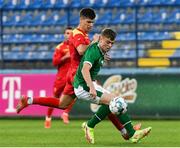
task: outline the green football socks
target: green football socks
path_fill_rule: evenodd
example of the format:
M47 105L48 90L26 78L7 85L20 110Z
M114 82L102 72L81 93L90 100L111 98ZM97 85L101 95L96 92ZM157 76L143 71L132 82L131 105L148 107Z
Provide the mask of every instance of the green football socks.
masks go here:
M91 119L90 120L89 119L87 123L88 127L94 128L96 124L99 124L97 123L101 122L101 120L105 119L108 114L111 113L109 109L109 106L107 105L101 105L97 112L93 115Z
M97 124L107 117L109 113L111 113L110 109L109 111L109 106L107 105L101 105L99 109L98 110L87 123L88 127L93 128L94 128L96 124ZM118 118L121 123L123 124L129 135L129 137L132 137L134 135L135 131L133 128L132 124L127 112L126 113L119 115L117 115Z
M131 137L134 135L135 131L131 123L130 117L129 116L127 112L126 113L119 115L116 116L118 117L120 121L123 125L127 131L130 138Z

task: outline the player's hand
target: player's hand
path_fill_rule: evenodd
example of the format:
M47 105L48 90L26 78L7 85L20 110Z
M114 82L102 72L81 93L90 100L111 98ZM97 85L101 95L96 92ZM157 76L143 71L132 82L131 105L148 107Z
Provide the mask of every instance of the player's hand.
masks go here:
M91 97L94 99L95 99L97 95L96 91L94 87L90 87L90 88L89 92Z
M107 52L104 56L104 61L106 62L110 60L110 56Z

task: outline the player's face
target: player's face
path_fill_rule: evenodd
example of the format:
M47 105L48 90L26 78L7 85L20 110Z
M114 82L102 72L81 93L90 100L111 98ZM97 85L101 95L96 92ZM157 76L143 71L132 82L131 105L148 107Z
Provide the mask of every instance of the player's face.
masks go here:
M115 42L110 39L104 36L100 36L100 40L99 43L100 47L104 52L108 52L112 47L114 43Z
M72 32L72 30L70 29L66 29L64 35L65 40L68 40Z
M89 32L90 32L94 24L94 20L87 18L81 18L80 21L80 23L84 31L88 33Z

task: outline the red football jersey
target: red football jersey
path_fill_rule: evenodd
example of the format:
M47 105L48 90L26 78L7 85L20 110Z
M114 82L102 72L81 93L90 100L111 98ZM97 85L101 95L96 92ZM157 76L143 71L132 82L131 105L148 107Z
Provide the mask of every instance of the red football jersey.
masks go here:
M70 44L70 48L68 49L70 49L71 61L71 69L70 67L71 75L71 76L73 80L75 73L76 75L76 71L80 63L82 56L81 54L80 56L77 50L77 47L81 44L85 45L89 45L90 44L90 40L88 36L88 34L81 30L77 28L75 29L74 29L69 39Z
M64 61L63 59L61 58L67 54L69 54L69 42L67 41L65 41L61 43L55 48L55 51L53 57L53 65L56 66L57 66L58 70L57 76L61 76L60 75L64 77L65 77L65 73L66 75L70 66L70 57L65 59Z

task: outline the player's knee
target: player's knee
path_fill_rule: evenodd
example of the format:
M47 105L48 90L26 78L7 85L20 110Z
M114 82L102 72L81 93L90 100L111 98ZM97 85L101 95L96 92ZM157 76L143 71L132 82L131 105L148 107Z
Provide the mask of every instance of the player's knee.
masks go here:
M59 107L60 108L64 110L68 108L68 105L64 104L60 104Z

